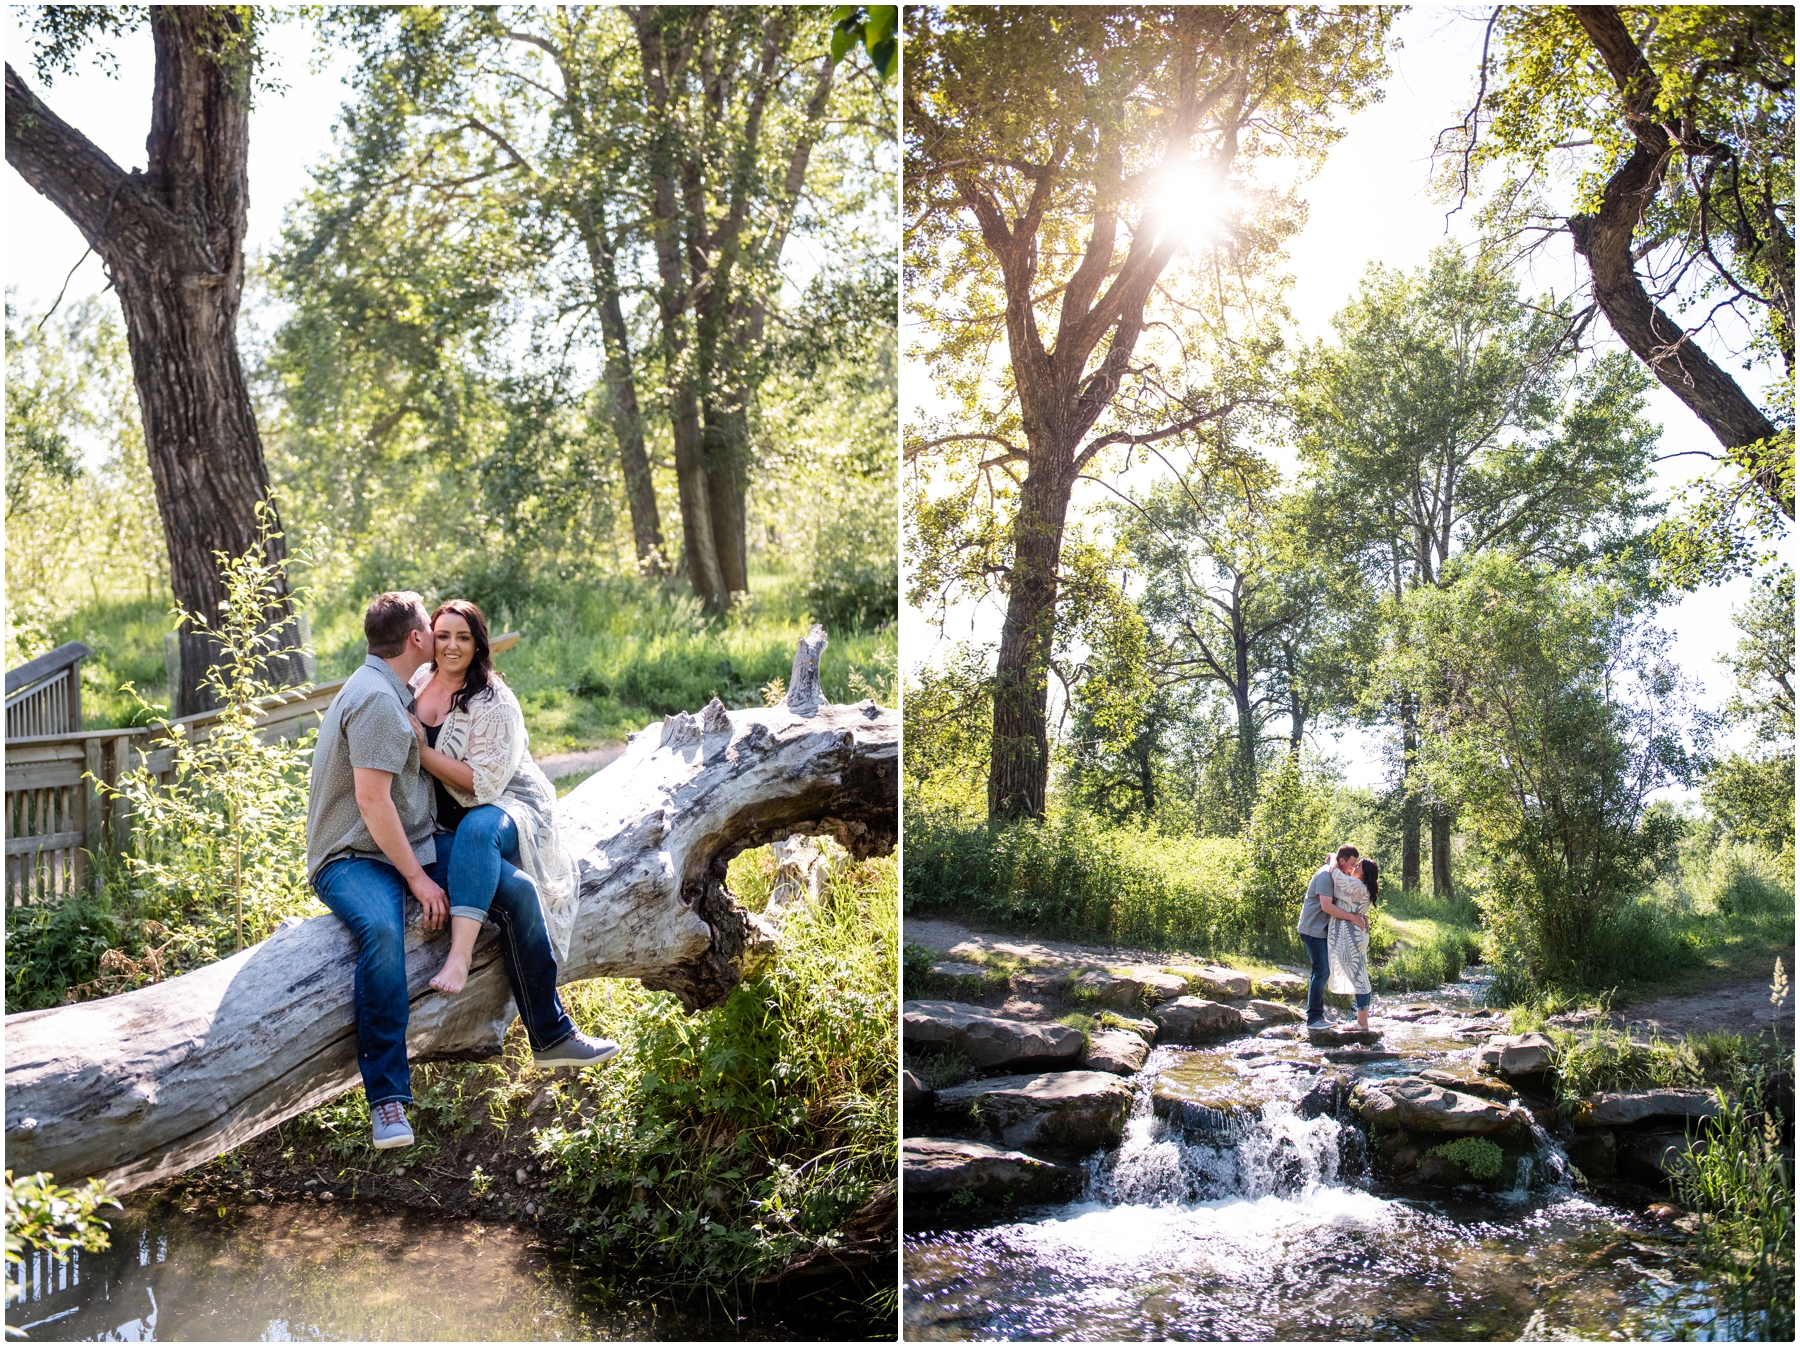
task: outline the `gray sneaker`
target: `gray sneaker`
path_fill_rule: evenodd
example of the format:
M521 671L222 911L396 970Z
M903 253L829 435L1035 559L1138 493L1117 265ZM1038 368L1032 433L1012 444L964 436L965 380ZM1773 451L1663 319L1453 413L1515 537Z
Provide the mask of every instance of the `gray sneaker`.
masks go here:
M577 1032L552 1048L539 1052L534 1050L533 1061L537 1067L586 1067L605 1063L620 1051L619 1045L611 1040L591 1038Z
M406 1147L414 1144L415 1138L406 1118L403 1105L400 1101L389 1101L376 1106L372 1113L373 1129L373 1144L376 1149L389 1149Z

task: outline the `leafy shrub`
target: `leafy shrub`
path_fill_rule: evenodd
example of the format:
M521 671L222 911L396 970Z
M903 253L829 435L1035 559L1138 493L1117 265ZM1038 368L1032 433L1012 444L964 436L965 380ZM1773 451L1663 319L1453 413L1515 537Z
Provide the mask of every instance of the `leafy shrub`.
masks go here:
M813 620L836 632L869 630L895 623L898 611L898 576L895 559L897 533L891 492L880 492L860 502L848 502L821 526L805 600Z
M820 1244L897 1171L897 1066L893 1034L898 956L895 863L890 859L837 872L822 902L797 909L786 919L780 957L773 966L738 986L724 1004L688 1017L673 997L629 983L588 983L570 996L570 1009L584 1027L609 1034L625 1046L615 1065L583 1074L592 1116L540 1130L538 1140L557 1193L587 1209L576 1226L584 1256L642 1266L677 1287L725 1297L791 1256Z
M124 930L105 897L80 890L63 898L8 909L6 923L6 990L5 1009L8 1014L54 1006L63 1001L71 984L85 982L98 974L100 957L124 939Z
M15 1180L10 1169L4 1175L5 1261L8 1267L7 1304L25 1295L25 1289L10 1270L22 1261L27 1247L44 1247L59 1261L66 1261L73 1249L101 1252L110 1247L109 1224L97 1214L102 1207L121 1208L119 1201L106 1196L106 1182L90 1178L80 1190L57 1187L48 1173L35 1173ZM16 1332L9 1326L8 1337Z
M1428 941L1398 947L1391 957L1371 967L1371 986L1377 992L1409 992L1434 990L1446 983L1458 980L1465 965L1480 948L1471 933L1451 928L1441 928L1433 931Z
M1175 836L1129 828L1107 828L1088 815L1071 812L1049 820L991 824L954 813L914 810L908 814L906 903L909 912L941 911L1052 934L1104 938L1158 948L1178 948L1204 954L1240 950L1246 937L1238 885L1244 849L1240 840Z
M1262 778L1245 836L1247 872L1243 895L1243 924L1256 949L1272 954L1300 948L1293 928L1308 884L1332 844L1324 831L1331 805L1330 795L1306 775L1297 759L1290 755Z
M1473 1179L1484 1180L1498 1177L1503 1167L1504 1155L1499 1145L1484 1137L1464 1137L1434 1148L1428 1154L1436 1155L1459 1166Z

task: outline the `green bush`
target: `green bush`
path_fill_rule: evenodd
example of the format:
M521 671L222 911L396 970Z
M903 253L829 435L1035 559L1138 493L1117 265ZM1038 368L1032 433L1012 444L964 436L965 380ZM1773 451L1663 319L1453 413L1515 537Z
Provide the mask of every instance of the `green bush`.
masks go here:
M101 956L124 940L123 928L104 897L80 890L63 898L7 909L5 967L6 983L5 1013L9 1014L62 1004L70 986L97 977Z
M1484 1180L1498 1177L1503 1168L1504 1154L1498 1145L1485 1137L1464 1137L1432 1149L1429 1154L1436 1155L1459 1166L1473 1179Z
M1300 949L1294 926L1308 883L1333 846L1325 831L1331 807L1331 795L1317 782L1308 778L1297 759L1288 755L1275 769L1265 772L1245 835L1247 871L1243 894L1243 928L1252 949L1265 954L1285 953Z
M8 1271L6 1300L8 1306L26 1293L12 1269L23 1262L24 1251L31 1246L47 1249L57 1260L65 1262L75 1249L97 1252L110 1248L110 1224L97 1214L102 1207L121 1208L119 1201L106 1196L106 1181L90 1178L81 1190L57 1187L48 1173L36 1173L15 1179L10 1168L4 1174L5 1261ZM8 1336L25 1336L8 1325Z
M795 910L786 922L776 964L738 986L723 1004L689 1017L672 996L617 982L586 984L571 996L571 1011L583 1026L618 1039L625 1049L613 1065L583 1073L592 1115L538 1132L555 1192L585 1208L576 1228L583 1256L602 1260L615 1274L621 1265L639 1266L678 1289L712 1294L736 1312L754 1277L823 1242L897 1170L898 1101L894 1025L898 955L897 867L891 858L837 872L822 902Z
M1429 939L1420 943L1401 946L1388 959L1371 967L1371 987L1378 992L1414 992L1435 990L1446 983L1458 980L1465 965L1477 949L1472 933L1452 928L1434 930Z
M948 812L908 811L906 904L909 913L941 912L1044 933L1109 939L1156 948L1178 948L1207 954L1242 951L1247 934L1239 890L1244 845L1236 839L1199 838L1104 826L1090 816L1072 812L1044 821L1027 820L999 825ZM1290 906L1289 925L1298 909L1298 895Z

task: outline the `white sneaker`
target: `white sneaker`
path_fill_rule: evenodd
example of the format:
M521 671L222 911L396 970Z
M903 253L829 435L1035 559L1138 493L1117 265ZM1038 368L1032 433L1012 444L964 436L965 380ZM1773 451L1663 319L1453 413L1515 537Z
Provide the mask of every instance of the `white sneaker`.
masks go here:
M610 1040L589 1038L578 1031L550 1049L533 1053L533 1064L540 1067L584 1067L602 1064L620 1052L619 1044Z
M377 1105L372 1112L373 1130L373 1144L376 1149L402 1148L414 1144L415 1137L407 1121L402 1103L396 1100Z

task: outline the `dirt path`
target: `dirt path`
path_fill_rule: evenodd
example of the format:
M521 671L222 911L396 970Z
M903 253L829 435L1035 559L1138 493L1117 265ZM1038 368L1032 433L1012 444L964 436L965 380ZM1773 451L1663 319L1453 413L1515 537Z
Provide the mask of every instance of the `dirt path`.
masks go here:
M1791 1034L1796 1026L1793 997L1780 1010L1769 1001L1769 982L1755 978L1723 984L1701 992L1638 1001L1618 1008L1604 1021L1616 1028L1628 1029L1636 1036L1658 1035L1667 1038L1718 1030L1748 1035L1770 1029L1779 1021L1784 1032ZM1553 1023L1572 1027L1593 1022L1596 1017L1589 1011L1554 1018Z
M535 757L536 763L552 781L561 776L582 772L596 771L610 764L622 755L626 747L624 743L600 745L569 753L548 755Z

